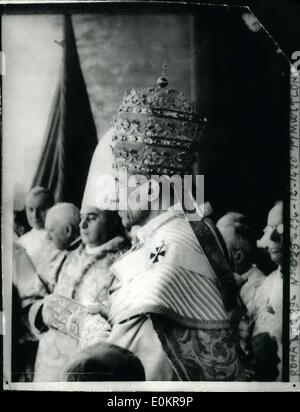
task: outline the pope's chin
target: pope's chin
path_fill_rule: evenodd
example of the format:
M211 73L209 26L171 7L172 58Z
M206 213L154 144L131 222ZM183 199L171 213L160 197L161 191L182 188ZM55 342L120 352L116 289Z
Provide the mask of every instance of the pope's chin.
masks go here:
M282 248L273 248L269 250L269 253L272 261L277 264L280 264L282 260Z
M88 240L88 235L83 232L80 232L81 240L84 241L84 242Z

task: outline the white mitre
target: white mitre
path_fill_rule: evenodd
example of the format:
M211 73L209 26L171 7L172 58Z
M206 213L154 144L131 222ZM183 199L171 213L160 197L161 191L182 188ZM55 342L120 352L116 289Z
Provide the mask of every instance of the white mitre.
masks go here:
M115 129L110 128L99 141L92 158L82 203L82 207L93 205L103 209L107 208L105 202L108 200L104 199L108 192L108 190L114 190L111 186L113 183L113 158L110 146L112 141L112 136ZM104 183L109 181L105 178L111 176L111 183L110 187ZM106 186L105 191L103 186Z

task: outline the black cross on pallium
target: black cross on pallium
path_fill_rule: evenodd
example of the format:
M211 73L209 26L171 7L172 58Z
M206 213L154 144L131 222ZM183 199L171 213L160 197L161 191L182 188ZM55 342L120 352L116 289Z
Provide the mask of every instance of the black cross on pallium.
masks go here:
M158 262L160 256L164 256L166 252L164 249L164 242L162 242L161 246L155 248L155 252L153 252L150 254L150 258L153 262L154 263Z

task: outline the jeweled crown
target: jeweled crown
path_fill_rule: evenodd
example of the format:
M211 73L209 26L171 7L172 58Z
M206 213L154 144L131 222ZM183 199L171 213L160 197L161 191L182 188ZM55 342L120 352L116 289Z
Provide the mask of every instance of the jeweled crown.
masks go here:
M191 168L194 161L195 149L206 120L198 115L194 104L185 97L182 93L168 87L168 81L163 72L155 87L140 89L133 89L125 95L114 122L113 146L114 166L118 168L124 167L133 172L141 172L155 174L187 174L191 172Z

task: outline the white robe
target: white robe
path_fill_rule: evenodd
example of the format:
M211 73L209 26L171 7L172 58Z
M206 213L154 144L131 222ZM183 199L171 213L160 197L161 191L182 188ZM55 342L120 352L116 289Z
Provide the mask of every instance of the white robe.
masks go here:
M22 302L26 301L32 297L32 295L35 295L35 282L37 278L35 268L25 249L15 240L13 243L13 271L12 278L14 286L17 288L19 296Z
M31 229L30 231L23 235L18 239L18 243L25 249L27 254L31 260L37 272L39 272L45 263L45 259L48 259L52 253L56 250L51 241L47 237L47 231L44 229L36 230L38 229Z
M232 335L228 314L225 309L221 295L217 285L216 275L204 251L201 247L188 223L180 213L170 209L136 231L138 242L112 266L114 282L111 288L109 318L113 326L108 342L121 346L133 352L141 361L144 367L146 380L164 381L179 380L235 380L241 378L241 369Z
M63 266L54 289L54 293L62 298L69 299L70 304L78 304L84 309L82 313L78 313L78 320L75 313L71 313L68 319L65 319L66 327L65 333L49 325L49 330L40 333L36 330L40 340L35 366L34 382L50 381L55 382L66 380L65 371L79 351L105 339L110 329L108 322L98 313L90 313L87 309L89 305L100 303L103 308L108 306L108 290L111 280L110 266L122 252L123 239L118 237L96 248L92 251L86 250L83 245L70 253ZM30 314L31 324L35 324L35 318L42 306L43 300L37 305L32 308ZM70 333L69 327L77 323L80 334L76 337ZM71 305L68 310L72 311Z
M273 272L269 275L266 278L258 289L254 301L254 316L255 324L253 334L255 336L261 333L269 333L270 336L275 339L278 346L278 356L280 360L280 364L278 365L279 371L278 381L281 381L282 377L282 322L283 300L283 278L279 267L278 269Z
M244 304L246 305L249 316L253 315L254 307L254 302L256 294L258 289L266 278L266 277L255 265L251 265L253 266L245 273L241 277L245 282L241 288L240 293L241 298Z

